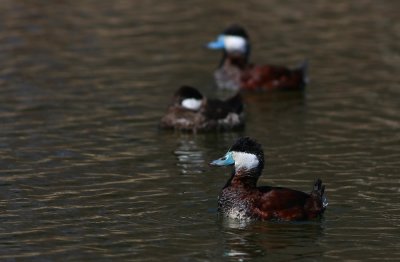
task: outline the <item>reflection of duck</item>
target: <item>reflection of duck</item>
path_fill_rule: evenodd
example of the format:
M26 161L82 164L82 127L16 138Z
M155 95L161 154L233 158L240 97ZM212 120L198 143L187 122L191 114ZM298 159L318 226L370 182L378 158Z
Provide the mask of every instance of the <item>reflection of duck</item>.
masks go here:
M161 127L175 129L190 131L228 130L239 129L244 126L244 117L242 99L239 93L224 101L216 99L207 99L195 88L187 86L183 86L177 90L174 96L172 105L168 109L167 113L161 120Z
M292 247L300 243L304 246L314 246L323 235L323 227L320 222L309 222L271 223L247 223L247 226L239 228L233 228L225 224L226 218L221 223L221 230L223 233L223 254L233 260L240 261L252 260L265 258L267 254L270 260L275 261L274 257L279 257L279 261L288 261L295 260L300 256L304 255L304 249L293 250L293 247L290 252L285 252L285 249ZM312 258L317 258L321 256L323 251L314 248Z
M179 139L179 146L174 152L178 159L178 165L181 169L181 172L184 174L192 173L193 174L202 173L204 169L204 154L202 150L198 147L195 140L184 136Z
M218 203L220 212L226 216L237 219L280 220L290 221L295 220L305 220L315 218L322 214L327 206L327 202L324 193L324 187L319 179L315 182L312 192L309 194L295 190L286 188L265 186L263 187L256 187L257 181L261 174L264 164L264 155L260 144L247 137L238 139L228 152L221 158L212 162L213 165L220 166L234 165L234 172L220 194Z
M287 90L299 90L303 88L307 81L306 76L307 66L307 62L305 62L295 69L290 69L280 66L267 65L257 66L249 63L250 49L250 44L248 35L243 27L236 25L232 25L225 30L218 37L216 41L208 43L207 47L210 49L223 49L223 56L220 64L214 75L219 88L236 90L240 89L247 90L272 90L276 89Z

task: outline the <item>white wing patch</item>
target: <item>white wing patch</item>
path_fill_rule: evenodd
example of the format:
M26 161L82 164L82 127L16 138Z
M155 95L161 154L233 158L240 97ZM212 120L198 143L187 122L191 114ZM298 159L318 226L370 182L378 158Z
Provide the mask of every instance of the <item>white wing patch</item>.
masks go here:
M225 36L224 39L224 44L227 51L234 52L242 52L242 53L246 52L246 44L247 40L242 37L238 36Z
M242 152L236 152L234 151L232 155L233 158L235 162L235 168L236 170L241 169L251 170L251 169L255 168L259 165L259 161L256 155L248 153Z
M202 100L200 100L192 98L187 98L189 99L184 99L181 103L182 106L188 109L197 111L198 110L200 109L202 102Z

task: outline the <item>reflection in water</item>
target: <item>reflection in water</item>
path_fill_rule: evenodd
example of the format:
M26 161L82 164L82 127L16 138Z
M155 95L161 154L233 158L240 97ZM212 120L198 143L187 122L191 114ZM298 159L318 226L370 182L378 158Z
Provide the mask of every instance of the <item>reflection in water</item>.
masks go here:
M180 169L182 174L198 174L204 172L204 166L205 162L204 158L204 154L199 148L196 143L195 136L188 134L183 134L179 137L178 144L179 142L178 148L173 152L177 156L178 162L177 164Z
M272 253L278 254L283 253L292 253L301 256L304 252L301 248L297 249L295 247L300 247L306 243L311 246L318 246L318 241L323 235L323 227L320 221L295 222L291 223L265 222L241 222L229 220L224 218L221 222L220 225L224 235L224 256L231 257L240 260L244 260L267 255L270 259L274 259ZM322 252L314 249L314 253Z

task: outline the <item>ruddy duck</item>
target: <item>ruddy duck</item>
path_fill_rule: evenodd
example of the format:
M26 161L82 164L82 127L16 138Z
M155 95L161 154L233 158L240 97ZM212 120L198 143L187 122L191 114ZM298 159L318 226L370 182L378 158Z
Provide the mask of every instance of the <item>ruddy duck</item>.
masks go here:
M218 87L224 89L236 90L240 89L245 90L300 90L305 87L307 80L306 74L308 65L307 60L296 68L290 69L282 66L268 65L254 65L249 63L250 49L250 44L249 37L245 29L238 25L232 25L225 30L218 37L216 41L208 43L207 47L210 49L223 49L223 55L219 66L214 74L216 82Z
M288 188L264 186L259 188L256 185L264 166L264 155L260 144L248 137L244 137L238 139L227 153L221 158L210 163L211 165L220 166L234 165L234 169L230 178L220 193L218 201L218 210L224 215L235 219L278 220L288 221L313 219L323 214L325 209L328 204L324 192L325 187L322 183L320 179L316 180L310 194Z
M208 99L201 94L197 89L189 86L181 86L176 92L173 98L173 102L169 107L166 114L161 120L161 128L175 129L194 132L199 131L222 130L236 130L244 127L244 116L242 99L239 93L232 97L224 101L216 99Z

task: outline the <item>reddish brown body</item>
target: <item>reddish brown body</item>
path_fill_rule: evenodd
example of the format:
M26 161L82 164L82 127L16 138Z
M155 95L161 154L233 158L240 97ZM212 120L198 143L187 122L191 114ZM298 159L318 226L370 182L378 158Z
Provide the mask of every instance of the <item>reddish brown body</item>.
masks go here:
M251 91L261 90L265 91L268 90L281 90L286 91L291 90L302 90L305 86L307 82L307 78L306 74L307 68L307 62L305 62L297 68L291 69L280 66L265 65L259 66L246 63L248 59L241 54L225 54L222 65L215 71L215 77L217 84L220 88L227 89L238 90L236 89Z
M309 194L299 191L287 188L277 187L267 187L269 186L259 187L256 186L256 179L248 176L242 176L239 174L235 174L223 189L219 197L219 210L225 215L234 218L243 219L272 220L293 221L314 219L322 214L325 210L324 203L324 187L319 179L317 180L311 193Z
M263 66L250 66L245 69L242 73L241 78L241 89L246 90L298 90L302 89L305 85L304 73L302 69L290 70L284 67L272 66L265 65Z

